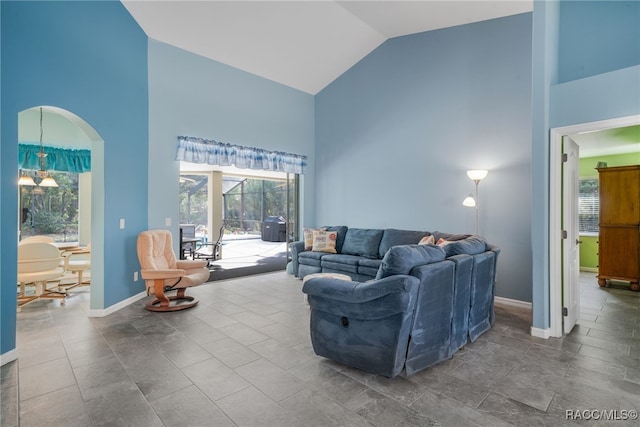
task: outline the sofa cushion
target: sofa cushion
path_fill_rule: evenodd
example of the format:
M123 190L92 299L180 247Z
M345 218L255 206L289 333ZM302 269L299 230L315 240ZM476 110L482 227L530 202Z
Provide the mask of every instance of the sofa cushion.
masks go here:
M430 245L414 245L403 245L395 246L389 249L382 260L380 268L375 279L379 279L393 275L402 274L409 274L414 267L444 260L446 254L442 247Z
M477 236L473 236L463 240L453 241L444 246L444 249L447 257L455 255L464 254L473 255L481 253L487 251L487 246L484 240Z
M347 231L341 253L366 257L366 258L377 259L378 257L380 242L383 235L383 230L379 229L366 229L350 228Z
M327 260L322 259L321 263L322 271L325 272L337 272L345 274L352 273L358 273L358 268L357 264L346 264L338 262L334 262Z
M313 242L312 251L317 252L337 253L336 247L337 235L337 231L317 230L313 230Z
M329 254L322 252L317 252L305 251L298 254L298 260L299 264L310 265L320 267L320 262L322 257Z
M382 259L391 246L415 244L419 243L422 238L430 234L429 232L421 231L402 230L394 229L385 229L379 245L379 258Z
M321 259L324 261L328 261L334 263L344 264L349 265L358 265L360 260L364 259L357 256L352 255L340 254L328 254Z
M359 257L359 266L362 266L374 268L379 268L381 264L381 259L371 259L367 258Z
M328 231L335 231L338 233L337 238L336 245L336 249L338 253L342 253L342 249L348 228L347 226L324 226L320 228L327 230Z
M357 268L357 273L362 276L366 276L372 279L376 277L379 267L377 267L377 268L360 265ZM366 279L369 280L371 279ZM359 280L362 281L364 280Z
M357 256L341 254L329 254L322 258L321 265L324 271L337 271L347 273L358 273L358 261L363 258Z

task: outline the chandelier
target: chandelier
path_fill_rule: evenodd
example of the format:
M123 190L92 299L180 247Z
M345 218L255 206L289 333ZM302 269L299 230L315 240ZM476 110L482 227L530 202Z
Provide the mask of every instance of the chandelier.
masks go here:
M39 159L40 168L37 172L37 176L40 178L40 182L37 184L32 177L25 173L18 179L18 185L25 186L53 187L58 187L57 182L53 179L45 168L47 153L44 152L43 141L43 110L40 106L40 149L37 155Z

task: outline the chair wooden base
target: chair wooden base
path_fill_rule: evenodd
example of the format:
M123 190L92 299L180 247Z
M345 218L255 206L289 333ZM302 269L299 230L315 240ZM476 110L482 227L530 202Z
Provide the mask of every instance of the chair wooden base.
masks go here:
M154 280L154 287L156 298L146 304L145 309L156 312L167 312L183 310L190 308L198 304L198 300L193 297L185 295L186 288L179 288L176 295L166 296L164 289L164 280ZM188 303L180 303L180 301L188 301Z
M46 289L46 283L38 282L40 283L35 283L36 289L34 295L25 295L25 283L20 283L20 291L17 297L17 312L21 312L21 308L25 305L40 299L60 299L60 304L65 306L66 291L58 289L59 287L52 289Z

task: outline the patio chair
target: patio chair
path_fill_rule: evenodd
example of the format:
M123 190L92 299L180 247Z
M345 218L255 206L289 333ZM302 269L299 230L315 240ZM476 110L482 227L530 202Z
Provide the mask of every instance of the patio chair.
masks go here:
M222 244L222 240L224 233L224 225L220 229L219 236L215 242L199 243L193 255L194 259L207 260L207 266L211 268L211 261L213 261L221 259Z

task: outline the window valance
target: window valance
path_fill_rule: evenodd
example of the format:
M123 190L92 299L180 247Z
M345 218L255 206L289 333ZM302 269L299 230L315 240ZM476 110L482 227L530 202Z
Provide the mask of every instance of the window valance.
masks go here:
M91 171L91 151L88 149L72 149L48 146L44 146L44 151L47 155L46 160L46 169L61 172L83 173ZM40 160L37 154L40 150L40 145L27 144L21 143L18 146L18 164L20 169L35 170L40 169Z
M303 174L307 163L307 156L275 151L268 151L263 149L239 146L195 137L179 136L176 160L194 163L203 163L222 166L233 166L246 169L277 171L291 173Z

